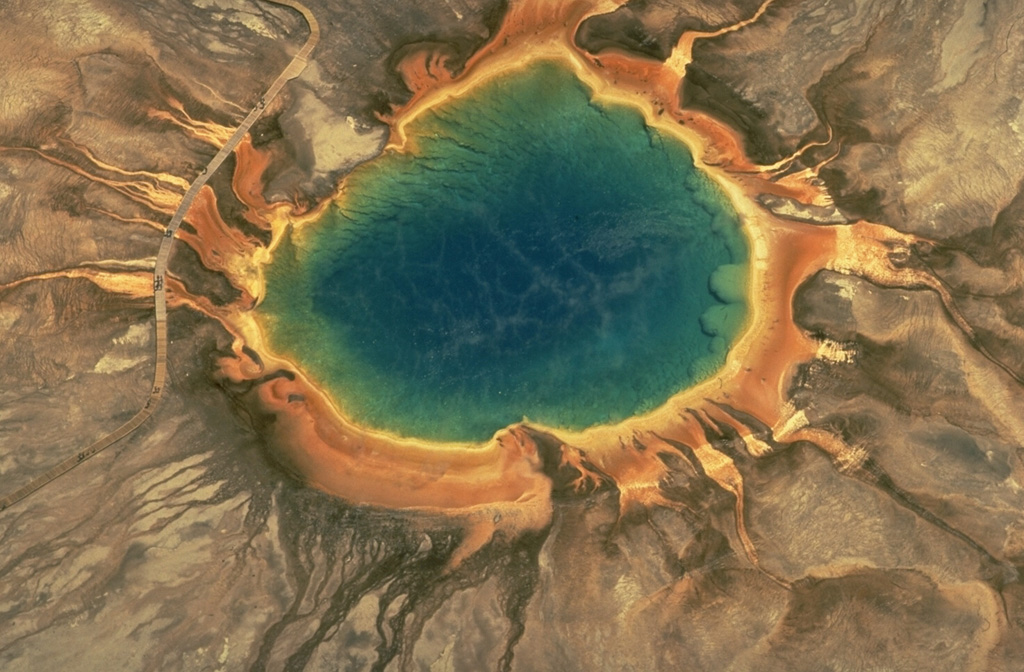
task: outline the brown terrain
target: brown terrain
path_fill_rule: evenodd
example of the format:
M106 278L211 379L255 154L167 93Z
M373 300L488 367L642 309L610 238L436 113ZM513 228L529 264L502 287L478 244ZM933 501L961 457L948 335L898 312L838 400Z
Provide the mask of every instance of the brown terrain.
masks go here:
M66 3L17 0L4 4L0 116L0 669L11 670L1020 670L1024 659L1024 255L1024 4L988 1L808 0L511 0L280 2L225 0ZM633 105L651 125L680 138L733 199L751 241L750 322L720 373L645 416L576 433L523 423L478 446L431 444L356 427L294 364L267 349L252 311L263 295L262 271L288 228L311 225L353 166L406 143L405 122L486 80L541 58L561 60L602 100Z

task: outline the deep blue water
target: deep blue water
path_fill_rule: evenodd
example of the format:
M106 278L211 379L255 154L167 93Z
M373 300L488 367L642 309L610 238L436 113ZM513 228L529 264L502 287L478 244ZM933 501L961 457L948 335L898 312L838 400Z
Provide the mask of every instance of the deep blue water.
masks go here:
M344 199L319 222L284 242L269 269L267 297L260 309L273 349L288 354L329 391L355 422L405 435L444 440L481 440L524 417L555 426L577 428L618 420L649 409L718 368L746 313L742 302L726 304L709 290L713 273L718 296L741 295L747 250L736 219L718 189L694 166L687 147L651 129L630 109L593 105L585 88L568 72L553 64L540 64L523 73L506 76L432 112L407 128L415 143L412 153L387 153L354 171L346 181Z

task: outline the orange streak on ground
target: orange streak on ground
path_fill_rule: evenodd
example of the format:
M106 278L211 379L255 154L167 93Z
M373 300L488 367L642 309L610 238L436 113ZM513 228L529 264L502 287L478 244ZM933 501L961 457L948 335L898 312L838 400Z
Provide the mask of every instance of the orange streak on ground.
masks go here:
M166 173L158 173L141 170L126 170L97 158L88 148L68 138L61 138L62 142L72 147L78 151L97 167L104 170L128 177L141 177L163 182L180 189L184 192L189 188L189 182L185 179L175 175Z
M135 224L141 224L157 230L163 231L165 227L158 223L150 219L134 217L125 217L113 212L100 208L89 206L87 209L99 214L124 223Z
M153 300L153 274L151 268L139 269L135 268L109 269L85 265L76 267L34 274L0 284L0 291L10 290L28 283L56 279L83 279L91 282L104 291L133 299L148 301ZM216 306L205 297L192 295L176 277L167 276L168 305L172 307L189 307L221 321L225 321L227 310ZM149 261L142 265L153 265Z
M685 76L687 67L692 61L692 54L693 46L696 40L712 38L737 31L758 21L772 4L773 0L764 0L755 13L746 19L714 31L696 32L687 32L682 34L666 63L667 67L671 68L677 75L679 82Z
M180 278L168 274L166 279L167 299L169 307L177 308L184 307L206 315L220 322L233 336L239 335L232 331L229 318L232 312L239 309L238 306L217 306L205 296L194 294L190 292ZM251 299L247 302L247 297L243 297L238 303L245 309L251 309L252 304Z
M183 228L177 232L177 237L197 251L205 267L223 273L235 287L252 296L256 296L262 282L254 262L252 253L257 243L238 229L227 224L220 214L215 193L208 185L204 185L197 195L184 220L195 229L195 234Z
M817 147L823 147L829 145L833 141L834 135L832 127L826 121L827 137L824 141L810 141L800 147L790 155L781 159L773 164L760 167L765 171L777 171L785 168L801 157L803 153L812 148ZM816 175L820 165L809 170Z
M0 285L0 291L13 289L26 283L60 278L75 279L86 279L106 291L138 299L152 299L153 287L152 271L142 270L106 270L84 266L40 273L20 278Z
M232 179L232 189L238 201L247 207L245 218L251 223L266 230L270 225L262 213L273 208L263 197L263 186L262 177L270 162L270 156L252 146L251 137L247 135L237 146L235 152L236 167Z
M134 201L152 209L157 212L172 213L181 199L182 194L144 179L139 179L128 181L108 179L94 174L75 164L51 155L38 149L29 147L0 147L0 151L17 151L31 153L53 164L66 169L90 181L107 186Z
M151 109L148 113L151 118L167 121L185 130L188 134L197 139L219 148L226 145L235 129L212 122L197 120L190 116L181 102L169 96L167 102L176 113L164 110Z
M439 53L429 46L425 46L411 51L398 63L397 69L408 89L414 94L419 91L431 88L437 85L451 80L451 75L447 68L448 54Z

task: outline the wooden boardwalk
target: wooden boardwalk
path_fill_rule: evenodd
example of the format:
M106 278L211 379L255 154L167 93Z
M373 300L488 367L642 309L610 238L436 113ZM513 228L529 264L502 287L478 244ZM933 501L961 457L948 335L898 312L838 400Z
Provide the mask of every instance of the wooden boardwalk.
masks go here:
M261 0L270 3L289 7L301 13L308 25L310 33L305 43L229 138L190 186L164 231L153 272L153 286L155 302L156 358L153 382L150 394L144 406L130 419L112 432L90 444L21 487L0 498L0 511L24 499L93 456L132 433L152 415L164 393L167 377L167 325L166 274L169 257L176 232L197 195L213 174L234 150L263 112L267 103L274 99L289 80L296 78L306 66L309 55L320 40L319 23L307 7L293 0Z

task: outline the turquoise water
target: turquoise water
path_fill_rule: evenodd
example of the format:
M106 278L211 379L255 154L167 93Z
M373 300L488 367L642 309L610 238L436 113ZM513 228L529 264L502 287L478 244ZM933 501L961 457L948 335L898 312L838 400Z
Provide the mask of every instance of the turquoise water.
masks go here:
M722 192L694 166L686 146L645 126L636 111L592 104L587 90L568 70L543 62L523 73L505 76L418 119L407 128L416 149L408 154L389 152L355 170L347 179L344 199L318 222L284 241L267 273L267 297L259 309L273 349L288 355L330 392L355 422L403 435L438 440L485 440L498 429L524 419L572 429L619 420L650 409L719 368L745 317L746 242Z

